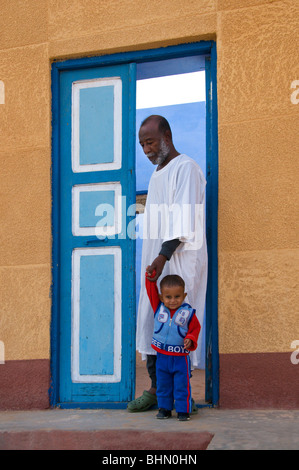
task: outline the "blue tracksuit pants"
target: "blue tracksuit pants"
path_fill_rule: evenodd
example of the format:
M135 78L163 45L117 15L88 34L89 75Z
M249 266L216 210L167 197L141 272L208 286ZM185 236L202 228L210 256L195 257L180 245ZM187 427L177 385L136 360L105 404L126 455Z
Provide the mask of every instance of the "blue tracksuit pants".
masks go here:
M184 356L175 356L162 354L157 352L156 372L157 376L157 391L158 407L173 410L173 404L175 401L175 408L177 412L191 413L191 384L190 386L191 368L190 359L188 355Z

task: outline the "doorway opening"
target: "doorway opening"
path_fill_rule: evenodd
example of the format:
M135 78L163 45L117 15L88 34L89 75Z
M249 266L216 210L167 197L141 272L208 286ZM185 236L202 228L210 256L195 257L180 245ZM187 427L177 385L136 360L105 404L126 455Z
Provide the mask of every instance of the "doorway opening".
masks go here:
M138 134L142 121L151 114L163 115L168 121L172 130L174 145L179 152L186 154L197 162L206 177L206 88L205 55L196 55L194 56L177 58L137 64L136 77L136 201L138 205L136 221L138 227L136 243L136 311L138 316L138 307L140 288L143 277L141 271L143 208L146 201L148 184L152 173L155 168L144 154L139 143ZM206 401L206 342L205 313L201 330L199 344L199 364L192 372L191 384L192 388L192 397L198 405L204 405ZM143 391L150 383L144 358L137 351L136 356L136 384L135 397L142 395Z
M217 253L218 193L217 66L216 42L202 42L94 57L56 61L52 64L52 227L53 232L52 261L51 375L50 404L62 408L125 408L129 400L140 394L149 381L144 362L141 369L146 375L141 386L137 370L137 385L135 393L134 379L136 353L135 348L135 292L139 293L139 287L135 285L135 243L137 247L137 283L140 283L140 237L126 236L132 217L127 211L114 211L119 223L112 224L113 237L98 237L95 230L98 226L97 208L103 201L118 209L117 194L126 197L128 207L134 207L135 197L145 200L149 179L154 167L147 161L135 139L142 119L151 114L161 114L167 118L172 128L176 148L197 160L206 176L206 224L208 255L208 282L206 302L205 335L205 359L199 372L204 377L200 379L201 388L193 383L193 395L197 404L205 403L217 406L219 398L218 313L218 257ZM177 100L170 102L154 101L158 92L147 93L150 103L135 106L136 82L139 96L139 87L155 79L167 80L191 77L193 73L199 73L196 79L199 87L201 74L206 87L203 98L179 99L179 91L189 91L190 85L175 85L173 95ZM109 327L110 337L100 342L93 322L89 323L89 317L98 319L99 311L104 313L103 319ZM83 125L89 120L98 129L106 123L109 115L109 130L103 139L93 132L94 127ZM97 292L95 318L90 313L90 291ZM102 298L116 299L103 307ZM142 214L138 214L136 223L142 225ZM195 120L190 108L198 108ZM109 356L103 365L102 359L108 350ZM137 176L137 195L135 189L135 165ZM101 322L97 320L97 328L103 331ZM121 233L114 233L121 226ZM94 152L90 152L92 141Z

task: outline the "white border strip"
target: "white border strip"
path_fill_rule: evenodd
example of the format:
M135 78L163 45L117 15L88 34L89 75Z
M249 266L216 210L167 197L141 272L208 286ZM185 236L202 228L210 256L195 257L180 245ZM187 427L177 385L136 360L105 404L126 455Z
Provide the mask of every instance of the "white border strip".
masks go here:
M136 85L136 109L152 108L157 107L174 105L198 102L203 102L206 100L205 93L205 71L197 71L199 72L186 73L161 77L157 77L148 79L137 80Z
M122 82L120 77L109 77L97 79L77 81L72 83L72 166L73 172L86 172L121 169L122 159ZM87 88L101 87L104 86L114 86L114 161L109 163L90 164L80 165L80 90Z
M112 236L120 233L122 229L122 187L120 182L106 182L108 183L85 184L72 186L72 232L74 236ZM105 191L112 191L115 193L114 202L114 207L110 209L114 211L114 225L110 226L80 227L80 192ZM95 215L101 216L102 214L97 210L98 206L95 209Z
M79 248L74 250L72 256L72 326L71 349L71 377L73 383L116 383L121 381L121 370L122 350L121 331L122 321L121 306L122 302L121 291L121 247L108 247L106 248ZM79 362L80 352L80 262L81 256L99 255L98 256L109 254L114 255L114 352L114 373L105 375L81 375Z

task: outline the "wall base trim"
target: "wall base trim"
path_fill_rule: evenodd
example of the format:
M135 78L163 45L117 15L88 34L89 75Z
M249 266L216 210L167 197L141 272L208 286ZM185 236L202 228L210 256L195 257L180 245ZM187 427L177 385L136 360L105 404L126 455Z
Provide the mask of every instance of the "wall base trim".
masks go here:
M220 380L220 398L219 403L220 407L234 409L242 408L251 409L299 409L299 365L292 364L291 359L291 353L241 353L239 354L220 354L220 368L219 372Z
M50 360L44 359L37 359L35 360L16 360L8 361L0 365L0 410L18 410L45 409L49 408L49 395L48 393L50 385Z

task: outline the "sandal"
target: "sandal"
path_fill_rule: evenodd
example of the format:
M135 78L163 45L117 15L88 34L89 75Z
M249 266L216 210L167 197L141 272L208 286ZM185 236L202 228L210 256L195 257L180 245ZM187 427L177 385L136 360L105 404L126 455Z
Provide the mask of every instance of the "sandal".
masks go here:
M148 410L148 409L157 404L157 399L156 395L154 395L147 391L144 391L142 396L141 396L134 400L128 403L127 408L128 412L140 412Z

